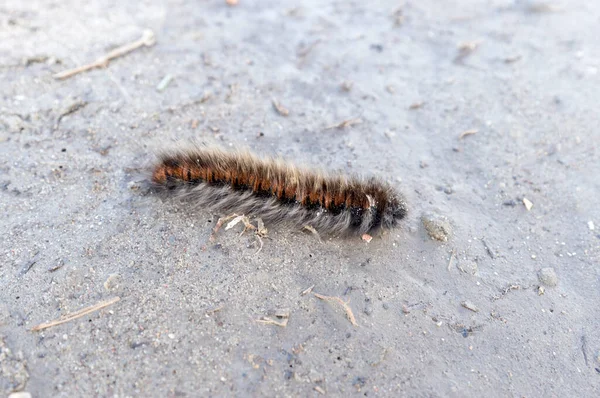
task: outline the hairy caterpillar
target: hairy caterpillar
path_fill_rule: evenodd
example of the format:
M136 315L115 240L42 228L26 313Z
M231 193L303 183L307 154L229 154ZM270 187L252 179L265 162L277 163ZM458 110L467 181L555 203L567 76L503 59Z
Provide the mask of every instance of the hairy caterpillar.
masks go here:
M300 227L311 226L320 233L341 236L374 232L381 228L394 228L407 212L406 203L403 196L397 192L388 184L376 178L365 179L357 176L346 176L339 173L326 174L312 170L299 168L280 159L258 157L248 152L227 152L220 149L197 146L163 153L154 167L151 178L152 184L158 191L183 199L192 205L225 213L237 213L257 216L270 223L285 223Z

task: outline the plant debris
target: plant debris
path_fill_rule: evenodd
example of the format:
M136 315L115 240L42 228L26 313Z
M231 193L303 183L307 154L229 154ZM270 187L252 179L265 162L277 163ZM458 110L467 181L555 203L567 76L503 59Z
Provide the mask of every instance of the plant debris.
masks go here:
M106 68L111 60L122 56L144 46L149 47L155 44L156 42L154 33L150 30L145 30L141 38L131 43L119 47L115 49L91 63L75 68L63 71L52 76L56 79L65 79L86 71L97 68Z
M470 129L463 132L459 135L459 139L463 139L465 136L477 134L478 132L478 130L476 129Z
M51 327L65 323L70 321L84 316L90 313L94 312L111 305L119 301L121 297L115 297L110 299L80 310L74 313L65 315L56 320L38 325L32 328L31 331L39 331Z
M272 99L272 104L274 108L277 112L279 114L282 116L287 117L289 114L289 110L280 104L276 99Z
M348 119L341 122L337 124L330 125L325 128L326 130L333 129L343 129L363 122L362 119L358 118L351 118L353 119Z
M339 304L344 310L348 319L353 326L357 326L357 322L351 309L348 302L343 301L340 297L330 296L325 296L314 292L314 296L322 300L330 302Z

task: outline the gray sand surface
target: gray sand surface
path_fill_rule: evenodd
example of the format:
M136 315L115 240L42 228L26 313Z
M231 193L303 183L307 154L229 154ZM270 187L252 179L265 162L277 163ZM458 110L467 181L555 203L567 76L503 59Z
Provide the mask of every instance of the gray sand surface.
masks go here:
M512 0L304 1L243 0L231 7L224 0L196 1L39 1L3 0L0 11L0 396L23 390L33 397L116 396L234 396L587 397L600 396L600 2L587 0L540 2ZM260 154L283 156L301 165L381 176L406 194L411 213L401 227L371 240L326 238L272 224L261 252L252 233L241 234L241 224L208 240L219 216L143 193L139 172L153 162L158 151L192 139L225 147L247 147ZM157 43L113 60L108 66L58 81L52 74L91 62L119 46L137 40L145 29L153 30ZM116 297L120 302L42 331L30 331L35 326ZM448 241L430 239L422 215L448 220ZM353 327L340 305L319 300L313 293L339 297L349 305L358 325ZM265 317L284 322L288 313L286 328L256 321ZM273 99L290 111L287 117L275 111Z

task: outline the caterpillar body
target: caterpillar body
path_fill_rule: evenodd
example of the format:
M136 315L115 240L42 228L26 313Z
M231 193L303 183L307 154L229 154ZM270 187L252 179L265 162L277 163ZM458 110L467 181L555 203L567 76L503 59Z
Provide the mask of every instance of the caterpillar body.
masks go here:
M188 148L163 153L153 168L151 179L153 188L167 195L183 199L186 203L213 211L251 215L262 218L265 222L289 224L298 227L311 226L322 234L342 236L375 232L381 228L388 229L397 227L400 220L407 215L407 207L404 197L385 182L376 178L364 178L357 176L346 176L340 173L326 173L300 168L276 158L260 158L246 151L229 152L216 148L193 146Z

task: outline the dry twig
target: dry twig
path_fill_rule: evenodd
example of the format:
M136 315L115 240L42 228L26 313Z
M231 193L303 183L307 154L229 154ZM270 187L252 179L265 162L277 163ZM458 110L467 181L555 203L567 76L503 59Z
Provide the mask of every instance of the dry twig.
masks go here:
M451 270L451 266L453 262L456 253L456 249L453 249L451 253L451 255L448 263L448 267L447 268L449 272Z
M206 311L205 315L208 316L212 315L222 310L225 306L226 305L221 305L217 307Z
M32 328L31 331L39 331L51 327L65 323L70 321L84 316L90 313L94 312L111 305L119 301L121 297L115 297L111 299L80 310L72 314L62 316L62 317L56 320L38 325Z
M322 300L339 304L345 311L347 317L353 326L357 326L357 323L353 313L350 307L347 302L343 301L340 297L330 296L325 296L314 292L314 296Z
M256 322L266 324L278 326L282 327L286 327L289 320L290 310L286 308L284 309L272 311L272 317L264 316L256 320ZM274 318L279 320L272 319Z
M352 119L348 119L341 122L340 123L331 125L326 127L325 129L342 129L358 124L362 123L362 119L358 118L354 118Z
M117 48L93 62L79 67L67 70L53 75L54 79L65 79L86 71L97 68L106 68L111 60L117 58L144 46L149 47L155 44L156 41L154 33L150 30L145 30L141 38L133 42Z
M314 284L312 285L303 291L301 292L301 296L304 296L309 293L312 292L313 289L315 285Z

